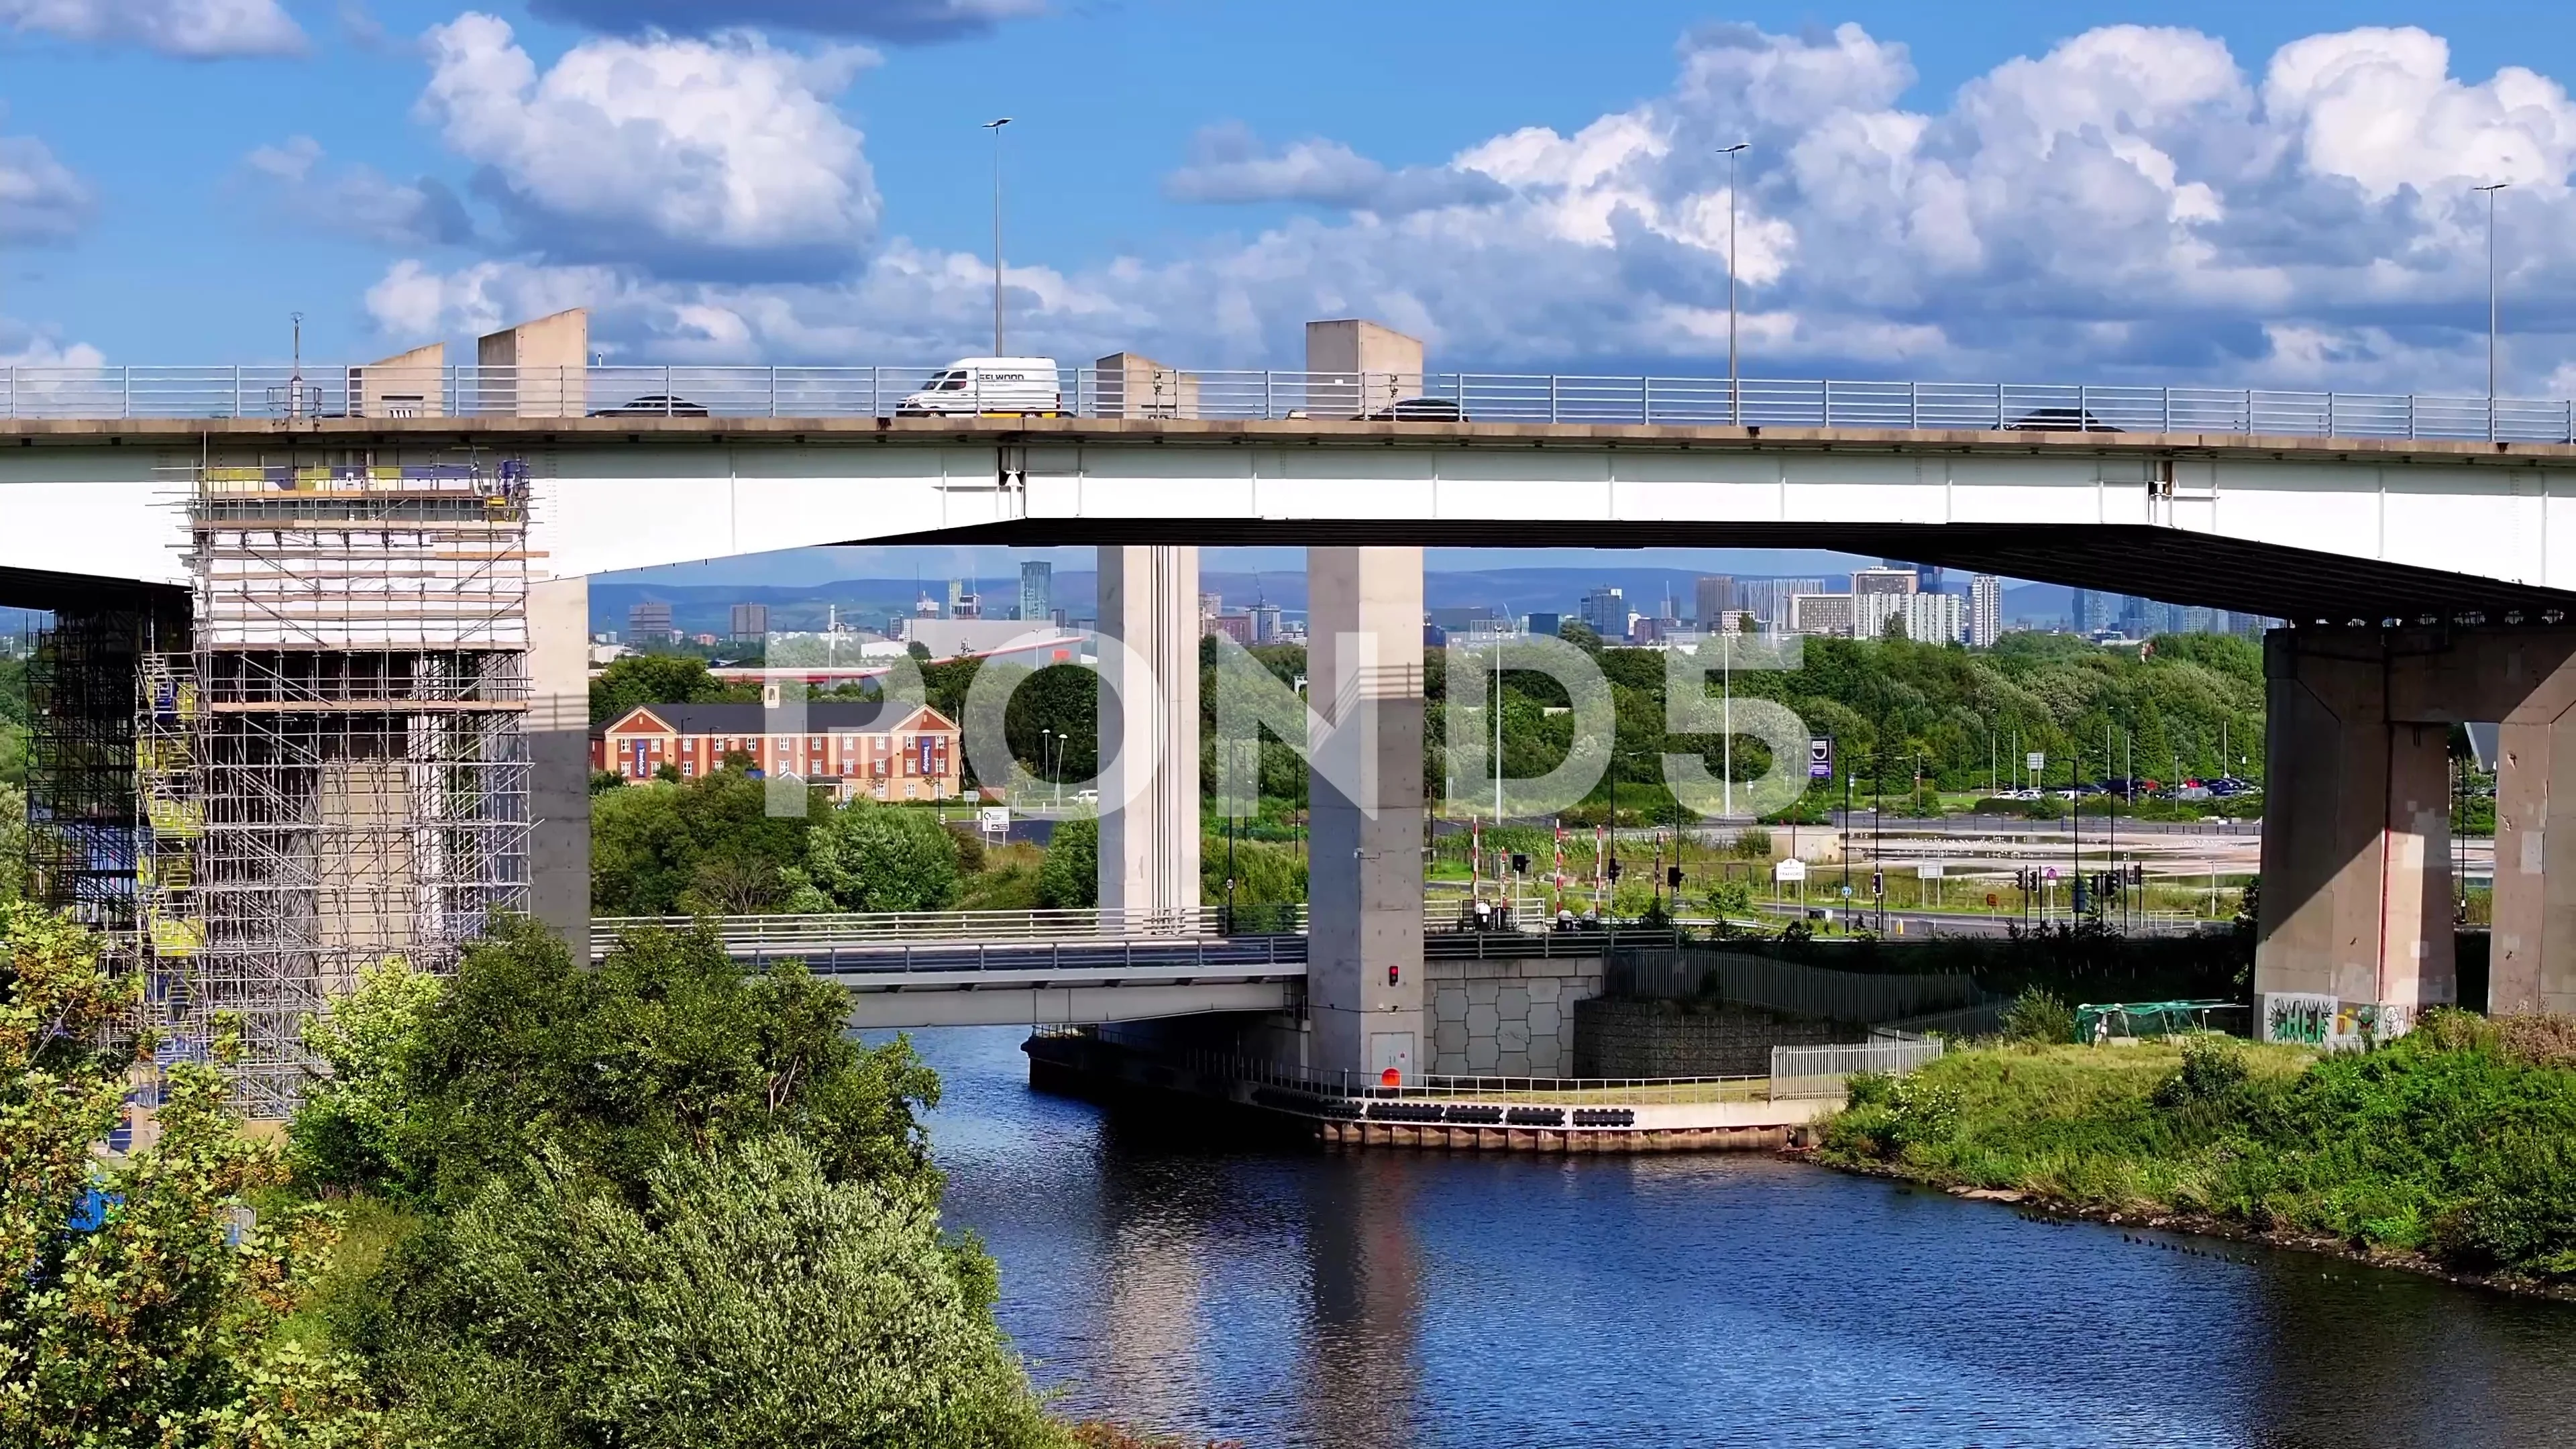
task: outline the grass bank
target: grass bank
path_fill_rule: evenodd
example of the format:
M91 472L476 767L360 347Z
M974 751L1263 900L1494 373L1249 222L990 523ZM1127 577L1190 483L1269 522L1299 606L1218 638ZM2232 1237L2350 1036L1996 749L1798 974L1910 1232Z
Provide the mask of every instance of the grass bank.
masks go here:
M2327 1056L2213 1036L2134 1048L1998 1045L1959 1050L1907 1079L1855 1078L1850 1105L1823 1125L1821 1158L1953 1188L2025 1194L2068 1210L2172 1219L2172 1226L2246 1234L2561 1295L2576 1291L2576 1020L2527 1017L2494 1024L2464 1012L2432 1012L2415 1034L2374 1052Z

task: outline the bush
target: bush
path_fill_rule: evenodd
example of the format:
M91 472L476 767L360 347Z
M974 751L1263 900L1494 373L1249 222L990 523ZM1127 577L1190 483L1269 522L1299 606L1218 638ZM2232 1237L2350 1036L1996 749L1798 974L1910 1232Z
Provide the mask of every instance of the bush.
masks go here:
M957 837L926 811L883 805L863 799L844 804L819 817L806 837L801 876L788 877L796 885L810 885L822 900L804 897L795 904L847 911L920 911L948 909L959 891L959 850Z
M2001 1020L2004 1035L2010 1040L2036 1044L2059 1044L2073 1041L2076 1028L2075 1011L2055 994L2036 986L2024 988L2004 1011Z
M399 1251L385 1308L367 1326L368 1343L397 1393L397 1429L466 1449L606 1443L752 1449L784 1444L1005 1446L1057 1440L990 1313L998 1278L977 1246L941 1239L934 1186L925 1180L842 1181L792 1137L762 1137L709 1151L673 1150L646 1174L639 1202L602 1185L560 1154L545 1154L513 1183L490 1182L459 1212Z
M546 1150L635 1195L651 1167L672 1149L702 1150L783 1130L803 1138L836 1181L926 1175L926 1147L914 1112L936 1100L937 1080L902 1041L868 1050L845 1037L846 998L793 964L746 975L709 933L646 930L629 933L595 970L576 965L558 938L521 919L467 950L453 981L418 1015L414 1039L336 1061L333 1087L298 1112L291 1139L333 1149L327 1160L338 1181L434 1208L469 1202L489 1178L518 1173L533 1153ZM370 1104L358 1131L347 1126L353 1101Z
M326 1267L336 1230L332 1214L306 1203L251 1216L253 1196L274 1193L286 1176L276 1148L246 1136L219 1066L237 1055L231 1037L210 1043L216 1064L180 1060L165 1068L156 1143L115 1160L95 1155L122 1114L134 1067L150 1055L133 1029L139 992L102 970L98 939L67 920L22 903L0 906L0 1178L0 1238L9 1266L0 1275L0 1443L37 1449L122 1449L126 1446L342 1446L374 1442L371 1408L354 1361L293 1342L280 1330L296 1296Z
M1284 844L1239 840L1232 846L1233 885L1232 902L1236 907L1285 906L1306 900L1308 874L1306 862L1295 848ZM1229 851L1223 836L1209 836L1202 840L1202 904L1221 905L1229 902L1226 887Z
M1097 904L1098 826L1096 819L1068 819L1057 823L1038 877L1038 897L1042 906L1053 909L1087 908Z
M1898 1076L1863 1071L1846 1079L1846 1107L1827 1122L1823 1141L1827 1150L1851 1157L1894 1160L1911 1147L1937 1145L1956 1133L1962 1105L1957 1090L1916 1075Z
M1746 859L1766 860L1771 857L1773 850L1773 837L1770 830L1756 826L1744 828L1738 832L1733 847L1733 854Z
M2544 1069L2576 1070L2576 1017L2560 1014L2519 1014L2500 1017L2493 1022L2499 1048L2510 1058L2525 1065Z
M301 1041L324 1068L305 1082L302 1104L288 1126L296 1178L311 1187L350 1189L410 1178L403 1140L422 1021L440 997L443 982L394 958L361 971L358 985L348 994L330 996L322 1013L304 1020Z
M2516 1269L2545 1277L2576 1277L2576 1153L2563 1137L2524 1132L2488 1147L2496 1168L2474 1194L2434 1220L2429 1245L2435 1255L2457 1265L2481 1271Z
M2172 1111L2200 1103L2219 1102L2231 1096L2246 1082L2249 1074L2243 1052L2227 1037L2208 1032L2190 1037L2183 1044L2181 1065L2175 1073L2158 1084L2151 1099L2156 1106Z

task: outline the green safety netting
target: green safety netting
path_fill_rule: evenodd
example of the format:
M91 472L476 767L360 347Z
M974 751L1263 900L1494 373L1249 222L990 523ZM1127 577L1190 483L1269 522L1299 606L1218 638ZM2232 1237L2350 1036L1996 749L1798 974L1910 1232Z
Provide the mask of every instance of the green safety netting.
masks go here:
M2161 1002L2093 1004L2080 1005L2076 1012L2076 1041L2088 1042L2107 1037L2147 1038L2225 1029L2222 1014L2245 1011L2243 1004L2209 1000Z

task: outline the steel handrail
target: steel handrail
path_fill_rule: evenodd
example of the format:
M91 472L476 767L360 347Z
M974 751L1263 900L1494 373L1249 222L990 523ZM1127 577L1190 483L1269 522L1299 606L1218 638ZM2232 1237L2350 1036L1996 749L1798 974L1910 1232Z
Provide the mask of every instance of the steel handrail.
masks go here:
M953 395L958 413L1033 413L1091 418L1250 420L1379 418L1394 422L1468 421L1980 431L2007 429L2555 442L2576 442L2576 400L2238 388L1857 379L1742 379L1658 375L1323 373L1269 370L1177 371L1132 395L1123 372L1062 367L1052 407L968 389ZM829 418L889 416L937 366L607 365L555 368L224 365L200 366L15 366L0 370L0 408L9 418L120 419L550 416Z
M1342 1100L1359 1101L1589 1095L1602 1097L1601 1106L1656 1105L1705 1100L1705 1090L1762 1087L1765 1093L1745 1100L1766 1100L1769 1077L1760 1075L1642 1078L1571 1078L1530 1075L1413 1074L1393 1088L1366 1080L1367 1074L1344 1072L1329 1076L1225 1053L1185 1052L1171 1055L1177 1063L1196 1071L1216 1073L1255 1086L1269 1086ZM1608 1100L1610 1094L1621 1094L1619 1101Z

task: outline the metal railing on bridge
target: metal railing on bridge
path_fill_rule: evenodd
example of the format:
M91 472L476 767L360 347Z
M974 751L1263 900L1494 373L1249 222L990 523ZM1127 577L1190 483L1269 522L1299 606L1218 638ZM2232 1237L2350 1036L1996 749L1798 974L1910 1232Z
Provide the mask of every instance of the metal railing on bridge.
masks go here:
M730 947L762 955L788 955L805 948L929 942L975 942L992 943L1211 937L1236 934L1224 906L1199 906L1167 910L1136 910L1092 908L1007 910L595 918L591 930L592 953L602 953L618 936L636 929L711 930ZM1246 924L1263 933L1290 933L1304 929L1304 907L1265 908L1257 920L1247 913Z
M923 365L483 367L290 367L286 366L23 366L0 369L0 417L81 419L601 417L876 418L904 415L1065 415L1096 419L1268 420L1362 418L1402 423L1513 422L1992 431L2084 431L2550 442L2576 442L2576 401L2233 388L1857 379L1727 379L1720 377L1462 373L1336 374L1257 370L1167 371L1148 384L1118 369L1062 367L1051 406L1019 393L939 392L931 413L906 401L943 368Z
M1148 979L1230 975L1303 976L1308 956L1307 939L1301 935L1252 936L996 943L940 942L823 946L776 953L775 958L800 960L817 976L849 979L970 973L1052 981L1080 974ZM773 959L768 953L735 951L737 959Z

